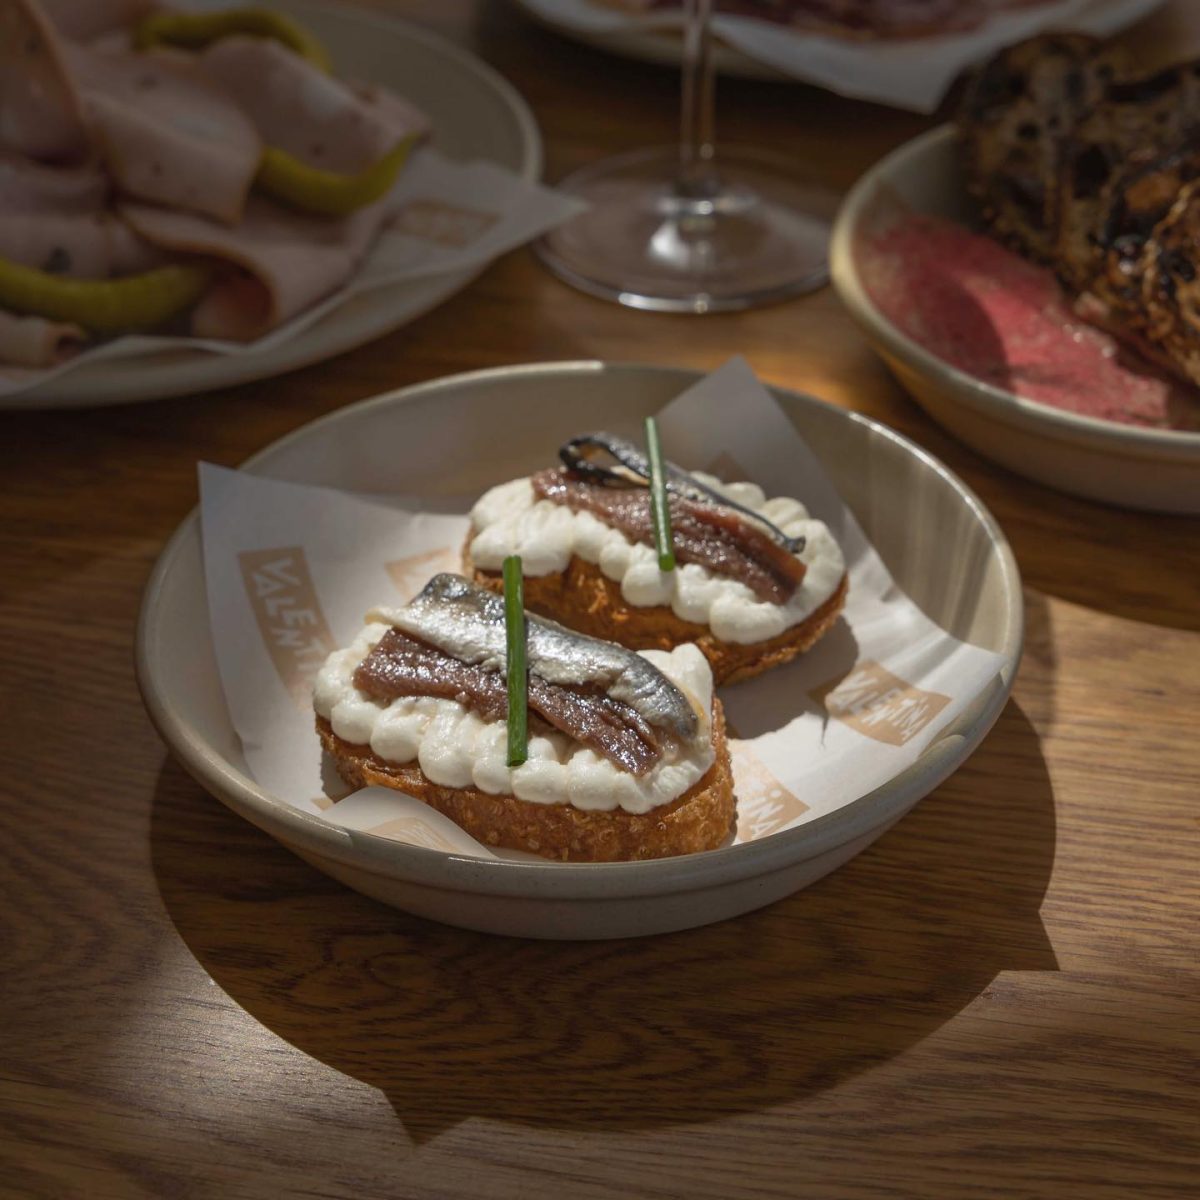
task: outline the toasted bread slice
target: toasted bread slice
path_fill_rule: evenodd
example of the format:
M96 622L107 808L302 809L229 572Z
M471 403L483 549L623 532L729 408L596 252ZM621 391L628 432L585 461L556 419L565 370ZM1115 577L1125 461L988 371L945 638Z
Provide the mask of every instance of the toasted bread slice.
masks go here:
M1145 266L1154 264L1157 255L1151 254L1144 264L1145 250L1159 224L1168 216L1184 187L1200 177L1200 141L1191 140L1163 155L1138 155L1138 161L1121 173L1111 191L1099 233L1100 270L1089 282L1088 291L1103 305L1105 325L1119 324L1126 336L1143 336L1152 321L1147 312L1143 291Z
M1103 97L1076 125L1063 152L1053 257L1056 269L1068 286L1080 292L1088 289L1104 267L1103 229L1126 170L1181 145L1197 128L1200 117L1200 78L1193 63L1168 68L1149 77L1112 84Z
M1179 374L1200 385L1200 266L1197 249L1200 244L1200 179L1183 187L1166 216L1156 226L1143 248L1138 271L1142 286L1142 302L1145 313L1143 335L1153 348L1161 352Z
M978 200L986 223L1001 240L1041 262L1051 261L1057 236L1061 160L1066 141L1080 117L1100 100L1109 84L1124 70L1124 60L1118 52L1106 50L1096 38L1080 34L1046 34L1023 41L998 53L977 72L965 96L958 120L964 141L967 191Z
M596 565L573 555L564 573L524 578L525 607L577 631L637 650L651 649L670 650L688 641L697 645L708 659L717 685L744 680L789 661L812 646L834 624L845 603L848 581L845 575L832 596L805 620L771 639L749 644L726 642L717 638L708 626L680 619L668 606L633 607L621 595L620 586L606 577ZM464 572L477 583L502 593L502 575L476 569L465 551Z
M318 716L316 723L322 745L334 761L341 777L352 787L379 785L402 791L436 809L485 845L530 852L553 860L577 862L609 862L654 859L700 852L718 847L732 831L735 815L733 780L721 703L714 697L712 713L712 740L715 760L705 775L677 799L641 815L618 809L607 811L582 810L567 803L547 804L524 801L510 795L494 795L472 788L456 789L432 783L415 763L399 765L378 758L368 747L349 743L336 736L327 720Z

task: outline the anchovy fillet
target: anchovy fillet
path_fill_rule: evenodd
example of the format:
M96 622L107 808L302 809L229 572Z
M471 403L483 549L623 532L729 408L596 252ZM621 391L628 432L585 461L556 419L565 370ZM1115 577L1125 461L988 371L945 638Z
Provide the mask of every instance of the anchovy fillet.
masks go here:
M595 688L633 708L648 724L685 742L698 735L698 716L683 693L644 657L616 644L578 634L554 622L527 613L527 657L530 673L554 685ZM406 633L433 646L461 662L500 672L505 669L507 654L504 599L458 575L445 573L434 576L418 596L403 608L378 610L374 615Z
M625 485L632 482L648 486L650 479L649 461L634 443L606 432L594 432L575 437L560 447L559 456L565 466L579 475L599 483ZM794 555L802 552L805 546L804 537L790 537L763 515L733 500L699 480L673 463L665 463L667 490L690 500L705 502L734 510L763 527L775 541ZM608 454L616 463L615 468L598 460L601 454Z
M806 565L777 542L760 525L747 521L736 511L670 493L669 502L673 551L680 562L699 564L715 574L738 580L749 588L760 601L784 605L805 577ZM530 482L535 496L577 511L589 512L637 542L654 546L655 536L649 491L645 487L604 485L580 478L570 469L550 468L532 476Z
M464 663L393 626L355 670L354 683L360 691L376 699L390 701L399 697L428 696L450 699L492 721L503 720L507 713L507 684L503 673ZM645 776L661 758L664 751L652 726L631 706L595 691L552 684L533 674L528 681L529 709L549 726L564 733L635 776Z

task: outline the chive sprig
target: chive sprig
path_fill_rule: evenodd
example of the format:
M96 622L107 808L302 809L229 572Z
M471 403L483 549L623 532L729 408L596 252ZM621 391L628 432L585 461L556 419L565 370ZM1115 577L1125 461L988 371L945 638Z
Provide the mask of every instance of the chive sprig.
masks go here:
M673 571L676 565L673 543L668 495L660 441L655 418L651 415L645 419L646 445L650 468L650 486L651 506L656 550L660 571Z
M507 662L507 766L514 767L526 762L528 754L528 690L526 628L524 608L522 563L519 554L505 557L503 565Z

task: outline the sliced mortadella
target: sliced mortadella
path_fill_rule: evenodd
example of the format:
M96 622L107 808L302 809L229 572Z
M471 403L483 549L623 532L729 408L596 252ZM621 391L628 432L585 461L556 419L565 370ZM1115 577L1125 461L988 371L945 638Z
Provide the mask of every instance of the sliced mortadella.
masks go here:
M115 30L127 29L158 6L153 0L40 0L41 6L62 37L72 41L87 41Z
M31 368L42 368L55 365L76 345L86 339L86 333L77 326L33 316L23 316L0 310L0 364L12 365Z
M33 0L0 0L0 148L47 161L76 162L87 155L89 144L79 99L69 74L60 43L52 27Z
M106 229L109 241L110 265L110 276L121 276L142 273L164 264L168 257L158 248L138 235L118 213L110 210L107 216Z
M52 166L34 161L19 155L0 151L0 213L17 212L75 214L91 213L104 206L109 190L109 182L97 165L72 166Z
M235 223L240 217L261 156L261 144L252 124L236 105L214 86L187 54L171 51L105 53L73 44L65 49L66 59L83 100L85 110L119 190L137 198Z
M313 168L352 175L371 166L405 140L428 133L430 121L419 109L382 88L355 88L322 72L313 64L276 41L235 35L214 43L199 56L202 67L215 84L239 106L255 126L264 143L279 148Z
M424 111L404 97L378 83L347 79L346 85L388 136L395 140L411 136L420 139L426 138L432 129L432 120Z
M251 195L240 224L234 229L197 216L141 204L123 203L119 211L139 235L157 246L176 252L203 255L226 262L238 270L215 282L193 311L192 330L197 336L244 341L260 336L340 288L354 272L386 217L384 201L365 208L345 219L333 220L296 213L258 195Z
M109 183L97 167L51 167L17 156L0 153L0 259L54 274L87 279L101 279L148 270L162 261L161 253L138 237L109 207Z

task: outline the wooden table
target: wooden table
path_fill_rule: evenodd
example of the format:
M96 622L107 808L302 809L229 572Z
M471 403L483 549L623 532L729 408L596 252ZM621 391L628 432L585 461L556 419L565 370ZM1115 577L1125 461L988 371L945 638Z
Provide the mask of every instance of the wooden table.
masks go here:
M0 1053L0 1195L7 1197L760 1197L1180 1197L1200 1194L1200 829L1200 523L1117 511L1070 499L990 466L936 429L892 382L829 291L747 316L695 319L633 313L567 291L522 251L509 256L439 311L367 348L287 377L212 395L103 411L3 416L0 422L0 740L5 766ZM162 542L196 500L195 459L232 464L309 419L380 390L490 364L597 356L709 367L744 352L763 377L877 416L928 446L979 491L1011 538L1027 585L1029 643L1012 702L972 760L883 840L821 884L769 909L713 928L619 944L529 944L444 928L382 908L319 875L204 794L169 757L144 716L130 670L139 593ZM526 94L546 135L550 179L600 153L672 136L673 75L571 45L532 26L498 1L423 0L412 15L484 54ZM721 87L724 134L787 145L835 188L928 122L792 86L732 82ZM1133 36L1160 57L1200 40L1200 14L1180 0Z

